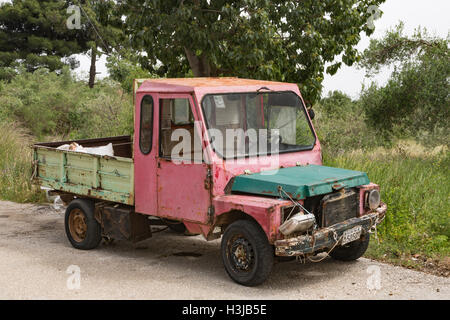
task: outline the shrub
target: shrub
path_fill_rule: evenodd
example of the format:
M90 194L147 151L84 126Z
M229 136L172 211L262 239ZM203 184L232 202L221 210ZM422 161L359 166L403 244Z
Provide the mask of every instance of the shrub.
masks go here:
M365 115L358 101L353 101L350 97L343 93L338 91L330 92L330 93L318 103L314 107L316 113L316 117L314 121L315 128L322 146L329 154L338 155L350 150L362 148L363 149L370 149L382 145L386 145L388 142L381 137L376 129L369 127L365 120Z
M425 30L418 28L413 36L409 37L403 35L403 25L401 24L389 32L380 40L371 40L370 46L364 53L360 64L367 69L369 75L378 72L383 66L395 66L394 71L386 85L380 86L374 83L363 90L360 101L369 125L383 133L384 137L393 136L400 138L414 137L418 140L428 144L438 145L443 144L449 145L450 130L448 124L449 120L450 90L450 84L448 80L450 76L450 52L448 48L449 40L429 36Z
M32 171L32 166L31 157L32 151L30 147L32 140L30 136L25 133L24 129L20 128L17 124L11 123L0 122L0 198L6 200L18 202L35 202L44 201L45 197L42 191L36 186L32 185L30 180Z
M94 89L89 89L85 82L76 80L70 73L69 69L64 69L62 73L49 72L45 68L32 73L21 72L8 83L3 83L0 89L0 119L13 121L19 123L29 130L31 134L39 139L44 139L50 136L56 136L64 138L90 138L111 135L131 134L133 114L132 103L132 96L123 92L118 83L108 80L100 81Z

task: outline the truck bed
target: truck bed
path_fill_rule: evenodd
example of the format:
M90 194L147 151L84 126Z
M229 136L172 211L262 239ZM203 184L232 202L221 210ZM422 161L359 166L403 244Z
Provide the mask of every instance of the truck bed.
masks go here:
M33 181L41 186L81 196L105 200L134 206L134 168L131 136L119 136L106 138L43 143L33 144L33 160L34 166ZM56 149L62 145L75 142L84 147L96 147L113 143L114 157Z

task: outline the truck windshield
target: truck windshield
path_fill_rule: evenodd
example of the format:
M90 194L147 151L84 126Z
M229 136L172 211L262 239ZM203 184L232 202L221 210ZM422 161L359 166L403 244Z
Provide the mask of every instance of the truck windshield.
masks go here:
M209 136L215 152L225 159L280 153L312 149L316 140L301 100L294 92L278 92L260 93L254 92L252 93L207 94L202 101L203 112L207 123Z

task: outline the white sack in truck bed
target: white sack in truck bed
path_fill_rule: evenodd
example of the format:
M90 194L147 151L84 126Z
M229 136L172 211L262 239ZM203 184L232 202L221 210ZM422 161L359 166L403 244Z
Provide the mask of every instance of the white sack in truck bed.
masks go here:
M101 155L114 156L113 146L111 142L107 145L98 147L84 147L80 145L75 142L74 142L69 145L70 144L65 144L58 147L57 149L62 150L74 151L92 154Z

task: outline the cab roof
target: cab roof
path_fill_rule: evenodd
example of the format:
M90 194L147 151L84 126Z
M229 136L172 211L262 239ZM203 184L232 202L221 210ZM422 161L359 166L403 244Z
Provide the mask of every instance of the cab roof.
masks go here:
M297 85L288 83L272 81L245 79L234 77L202 77L200 78L174 78L152 79L144 79L138 80L141 84L136 92L169 92L173 93L178 92L184 92L205 91L208 87L215 91L224 91L228 89L239 87L245 87L252 90L256 90L262 87L279 88L280 86L293 85Z

